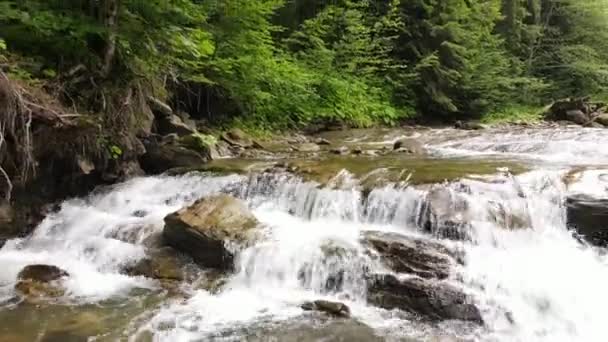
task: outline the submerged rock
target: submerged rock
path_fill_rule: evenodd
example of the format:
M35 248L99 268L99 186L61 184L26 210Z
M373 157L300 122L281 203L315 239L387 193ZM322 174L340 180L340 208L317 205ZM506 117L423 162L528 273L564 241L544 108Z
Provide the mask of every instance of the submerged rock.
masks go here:
M362 242L378 254L383 262L394 272L411 274L424 278L431 278L444 279L448 277L452 266L455 262L454 258L451 256L452 252L442 245L427 239L420 239L409 237L394 233L370 232L363 233Z
M479 323L483 322L479 310L463 292L447 284L416 278L399 279L391 274L372 276L368 291L368 301L373 304L386 309L399 309L417 314L434 321L454 319Z
M307 302L301 305L301 308L306 311L318 311L323 312L332 316L338 317L349 318L351 313L349 307L343 303L324 300L317 300L313 302Z
M595 245L604 247L608 246L608 199L593 198L592 196L582 195L572 195L566 199L567 219L568 225L573 228L589 242Z
M393 150L397 152L417 154L421 154L424 153L424 148L422 144L418 141L414 139L408 138L403 138L396 141L393 145Z
M334 148L329 151L332 153L338 155L346 155L350 153L349 148L345 146L341 146L341 147Z
M141 260L126 270L129 275L142 276L153 279L182 281L184 279L183 266L185 262L173 249L169 247L159 249L150 251L145 259Z
M310 143L306 142L308 143L303 143L295 146L293 147L295 151L302 152L316 152L320 151L320 147L318 144L312 143Z
M233 269L234 254L227 245L238 244L244 244L254 236L254 229L258 224L257 220L249 210L244 202L227 195L216 195L200 199L191 206L180 210L165 217L165 227L163 231L164 238L169 245L191 256L197 262L203 266L220 269Z

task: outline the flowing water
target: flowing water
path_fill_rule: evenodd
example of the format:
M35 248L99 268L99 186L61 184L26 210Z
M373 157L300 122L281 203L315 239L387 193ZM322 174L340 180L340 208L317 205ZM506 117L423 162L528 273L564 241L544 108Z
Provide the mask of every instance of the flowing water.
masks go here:
M536 130L465 132L450 130L427 130L416 134L436 160L455 159L472 164L505 159L525 164L530 171L515 175L501 167L490 174L465 176L457 183L441 184L451 190L467 188L458 194L468 202L468 241L439 241L463 253L463 264L455 267L447 282L467 292L482 312L483 326L454 321L430 324L407 312L382 310L367 303L365 271L386 271L382 261L366 253L360 241L362 231L396 232L431 240L437 239L420 231L417 222L429 186L412 186L405 183L381 185L364 191L356 175L344 169L326 187L285 173L268 173L219 176L205 173L138 178L80 199L65 201L60 210L46 218L29 238L7 241L0 254L0 341L445 341L606 341L605 313L608 308L608 256L604 250L585 245L567 229L564 200L570 193L586 193L608 198L608 133L604 130L562 128L554 130ZM236 271L214 290L199 286L206 273L197 269L174 291L167 291L155 280L125 274L124 269L142 259L157 244L164 217L203 196L220 192L230 193L245 200L263 225L264 238L238 253ZM29 264L57 264L71 275L63 281L67 293L53 303L31 304L19 302L13 290L19 270ZM323 298L340 301L350 306L353 318L345 321L303 312L301 302ZM397 130L366 135L358 132L350 143L374 145L388 144L401 135ZM524 218L524 228L509 230L495 215L498 206L511 217ZM339 273L344 277L344 286L328 289L327 280ZM573 181L565 181L574 167L582 173Z

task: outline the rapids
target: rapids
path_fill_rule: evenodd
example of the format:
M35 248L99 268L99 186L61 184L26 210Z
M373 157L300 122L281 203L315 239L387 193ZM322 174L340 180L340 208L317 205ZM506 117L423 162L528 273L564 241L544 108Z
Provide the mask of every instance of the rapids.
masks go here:
M99 191L86 198L69 200L44 220L30 237L8 241L0 251L0 341L80 341L79 337L93 341L410 341L573 341L607 341L604 313L608 308L608 252L587 245L567 229L564 199L572 192L608 198L608 134L606 130L565 128L552 130L532 129L467 132L451 130L431 130L416 133L435 159L463 159L472 164L490 159L517 161L531 170L515 175L500 167L490 174L467 176L454 183L439 183L451 191L460 186L470 212L467 241L444 240L422 232L418 223L429 186L412 186L406 182L380 185L367 191L347 168L336 175L336 182L323 186L287 173L260 173L221 175L206 173L138 178ZM164 217L203 196L220 192L228 193L245 200L264 227L264 239L238 253L236 273L224 279L218 291L200 287L208 273L194 268L175 294L168 293L156 280L125 274L124 269L142 259L158 242ZM381 261L365 252L359 238L364 231L394 232L438 241L463 253L463 264L456 267L446 281L470 294L485 320L482 326L455 321L432 324L402 311L381 309L367 304L365 270L385 270ZM17 299L14 290L17 274L26 265L42 263L60 266L71 275L63 282L67 293L55 302L34 307ZM351 307L352 317L347 323L303 312L300 303L321 298L340 301ZM346 144L377 146L390 143L402 135L398 130L354 134ZM505 230L495 218L497 205L510 215L527 218L526 229ZM338 273L344 275L344 286L328 291L326 280ZM564 177L575 168L583 175L571 183ZM345 253L327 253L336 248Z

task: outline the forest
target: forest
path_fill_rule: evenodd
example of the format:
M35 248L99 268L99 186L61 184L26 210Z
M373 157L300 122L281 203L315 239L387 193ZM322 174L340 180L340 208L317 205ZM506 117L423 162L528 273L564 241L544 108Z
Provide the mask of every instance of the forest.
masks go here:
M608 84L608 8L606 0L164 0L0 0L0 71L12 78L43 89L77 112L98 113L107 129L136 127L145 98L154 97L213 125L236 125L269 131L298 128L316 122L337 122L354 127L397 124L408 119L447 122L462 118L522 116L559 98L581 96L605 98Z

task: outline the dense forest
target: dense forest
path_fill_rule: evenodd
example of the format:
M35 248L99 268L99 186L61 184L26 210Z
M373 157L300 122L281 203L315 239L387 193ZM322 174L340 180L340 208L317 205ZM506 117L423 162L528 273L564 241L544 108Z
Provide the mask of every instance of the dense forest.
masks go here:
M134 0L0 0L0 68L8 77L43 87L69 107L103 115L106 125L137 125L142 103L150 96L163 100L199 119L266 129L294 128L316 121L342 122L354 126L397 123L406 118L418 117L445 121L494 115L514 115L563 97L584 95L602 97L608 86L608 5L606 0L178 0L155 1Z

